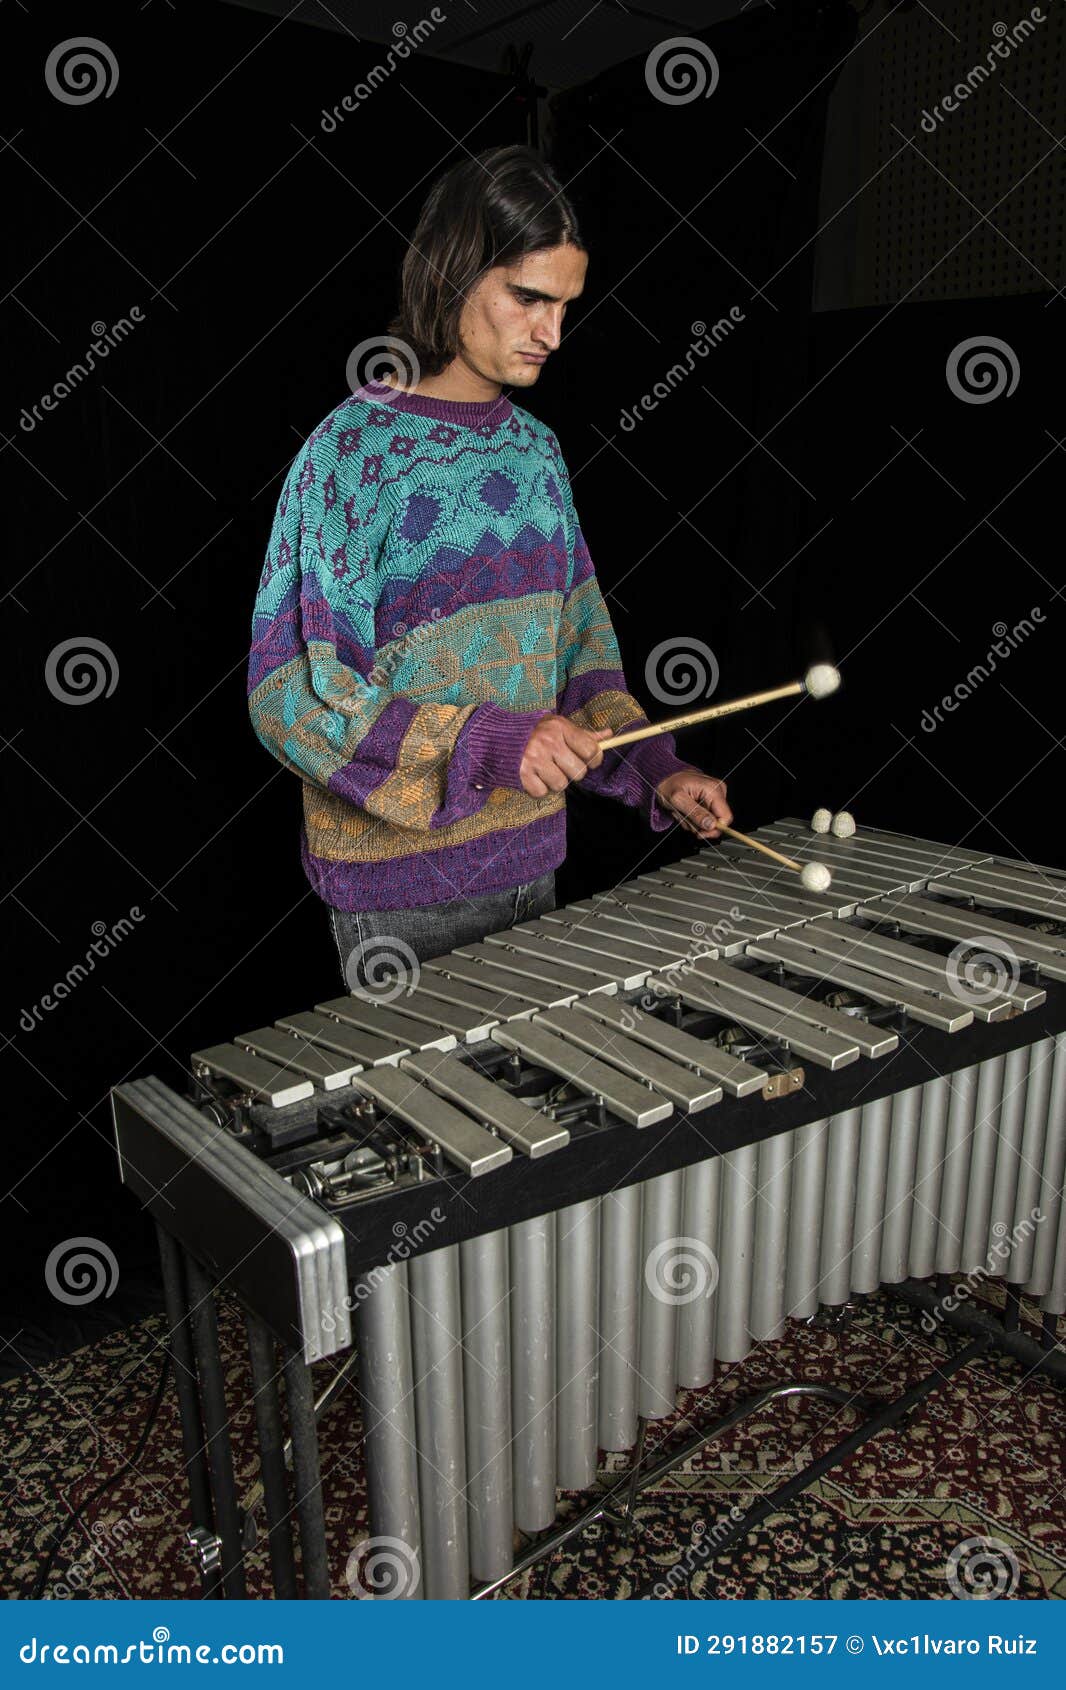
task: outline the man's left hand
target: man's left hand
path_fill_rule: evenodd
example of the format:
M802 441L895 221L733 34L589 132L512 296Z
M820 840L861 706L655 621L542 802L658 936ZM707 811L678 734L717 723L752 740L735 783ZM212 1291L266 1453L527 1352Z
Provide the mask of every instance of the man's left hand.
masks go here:
M694 770L684 770L668 776L658 785L657 794L660 804L674 816L686 830L703 839L719 838L718 823L731 824L733 813L726 799L726 786L724 782Z

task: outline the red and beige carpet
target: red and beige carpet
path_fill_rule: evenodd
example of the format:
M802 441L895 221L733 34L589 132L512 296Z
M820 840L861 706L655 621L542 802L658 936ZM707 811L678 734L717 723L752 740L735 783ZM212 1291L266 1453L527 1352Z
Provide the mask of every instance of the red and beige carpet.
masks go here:
M631 1543L601 1522L504 1588L499 1599L626 1599L657 1584L674 1596L702 1598L952 1598L970 1585L1023 1600L1066 1597L1066 1394L1008 1360L986 1355L925 1401L907 1426L883 1432L784 1509L773 1512L740 1546L716 1556L706 1533L843 1439L858 1423L854 1414L811 1399L777 1403L741 1423L639 1497ZM29 1596L58 1526L135 1451L158 1380L165 1323L155 1315L65 1358L0 1385L5 1506L0 1527L0 1589L9 1599ZM63 1544L44 1593L52 1598L199 1598L200 1581L184 1540L187 1512L176 1397L170 1384L143 1455L83 1516ZM788 1379L827 1383L890 1400L929 1372L946 1347L923 1336L915 1316L886 1294L868 1302L839 1328L797 1323L702 1393L686 1393L675 1416L653 1426L652 1453L726 1412L742 1396ZM352 1599L345 1575L350 1553L367 1530L357 1394L350 1384L332 1404L319 1429L334 1598ZM239 1493L245 1495L258 1475L243 1328L234 1309L222 1307L220 1321ZM270 1596L269 1567L263 1543L247 1556L248 1595ZM621 1472L626 1459L611 1457L611 1472Z

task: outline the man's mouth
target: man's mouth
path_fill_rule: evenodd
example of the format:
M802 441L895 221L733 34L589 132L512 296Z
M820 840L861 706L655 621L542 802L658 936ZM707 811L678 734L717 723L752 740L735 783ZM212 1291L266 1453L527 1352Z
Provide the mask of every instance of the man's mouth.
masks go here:
M540 354L525 352L519 354L528 361L539 364L543 364L546 360L548 354Z

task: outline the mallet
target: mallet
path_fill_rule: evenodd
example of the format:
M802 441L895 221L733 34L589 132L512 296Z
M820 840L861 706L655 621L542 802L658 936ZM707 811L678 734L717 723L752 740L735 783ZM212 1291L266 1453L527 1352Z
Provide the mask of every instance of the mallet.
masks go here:
M781 699L806 693L815 698L826 697L838 689L841 680L838 670L828 663L817 663L807 670L804 678L781 687L743 697L674 717L657 724L651 724L601 741L601 750L606 751L633 742L726 716Z
M799 874L803 888L811 892L820 893L827 890L831 882L831 872L823 863L811 862L803 865L762 842L724 823L716 822L717 831L757 851L781 865Z

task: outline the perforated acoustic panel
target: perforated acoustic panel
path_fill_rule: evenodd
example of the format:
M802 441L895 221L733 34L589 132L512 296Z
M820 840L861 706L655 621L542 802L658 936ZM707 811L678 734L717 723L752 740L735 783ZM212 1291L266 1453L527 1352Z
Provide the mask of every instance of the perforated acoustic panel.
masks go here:
M1066 131L1066 8L1057 0L1026 8L1020 0L937 0L936 6L889 10L883 0L865 11L859 40L845 63L830 103L814 293L815 309L1020 294L1062 287L1066 279L1063 206L1066 191L1066 152L1059 143Z

